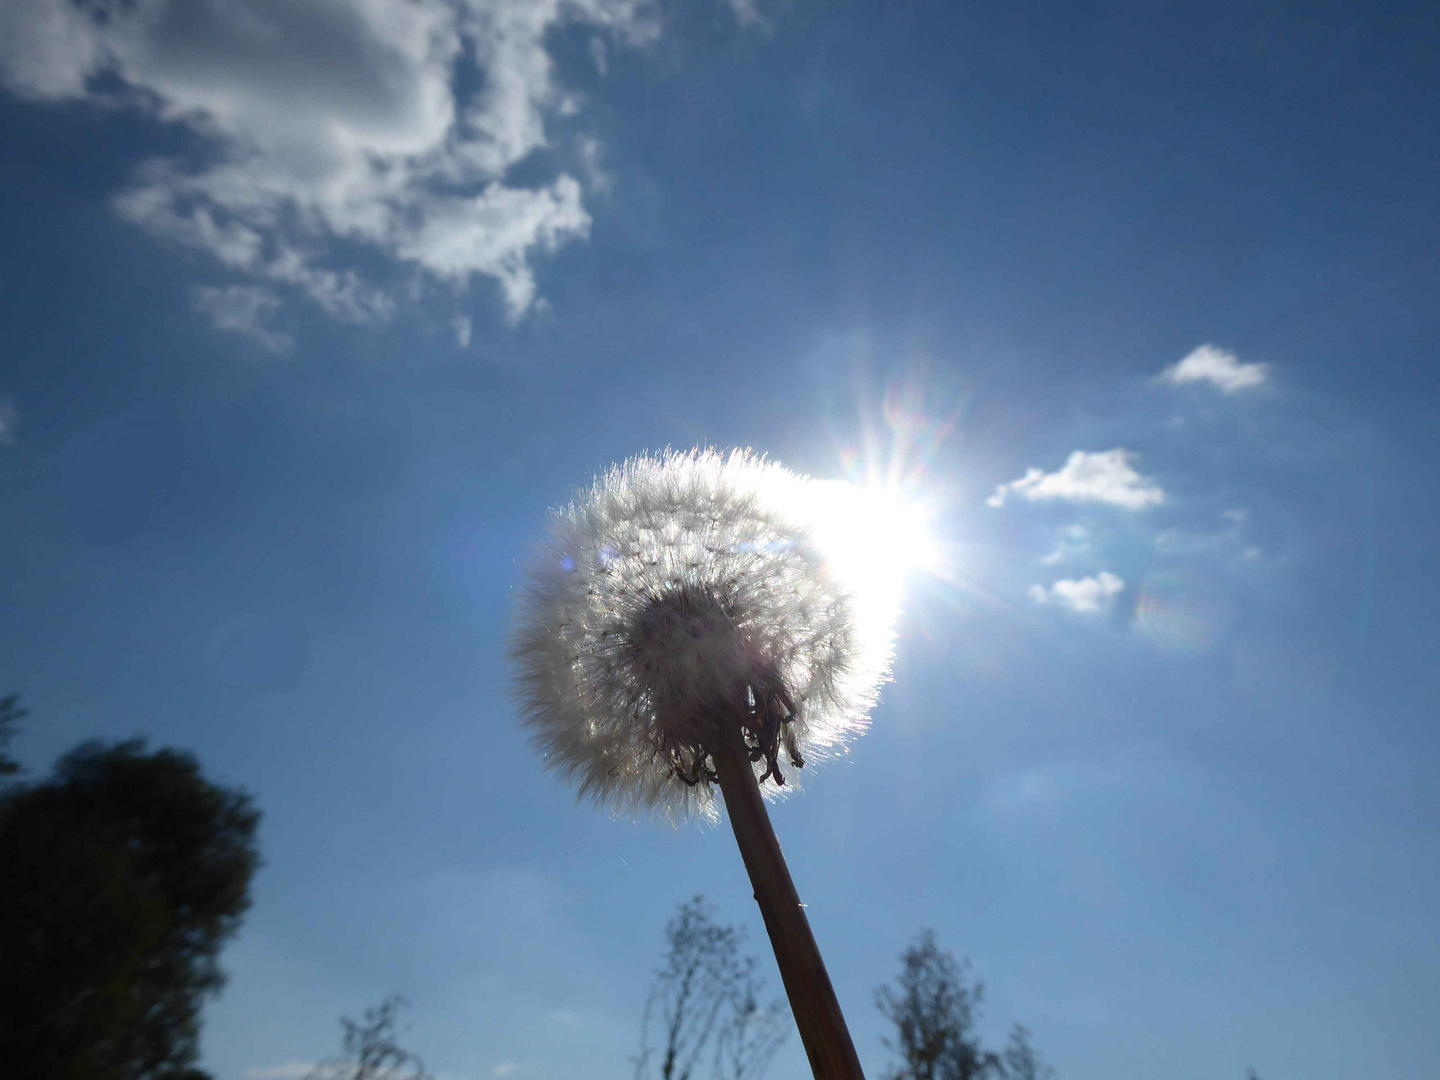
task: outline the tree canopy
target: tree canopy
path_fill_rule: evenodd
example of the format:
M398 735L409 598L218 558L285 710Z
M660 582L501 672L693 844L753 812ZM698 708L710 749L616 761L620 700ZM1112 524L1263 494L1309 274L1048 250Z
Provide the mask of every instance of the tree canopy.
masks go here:
M215 785L203 777L195 757L169 748L148 752L142 739L110 745L87 742L61 758L49 780L0 789L0 865L6 869L0 895L0 1059L13 1075L61 1080L176 1080L204 1076L192 1066L198 1055L199 1011L204 998L223 984L217 954L249 906L249 884L259 861L255 838L259 814L246 792Z
M763 1002L764 987L756 958L745 954L744 930L716 923L701 896L681 906L665 928L666 949L663 965L657 972L642 1019L641 1051L636 1060L635 1080L649 1080L657 1070L661 1080L696 1080L708 1074L711 1080L759 1080L793 1026L783 999Z
M18 724L28 713L18 705L18 695L11 694L0 698L0 776L11 775L22 770L20 764L8 756L7 751L9 742L18 732Z
M398 1045L399 1014L409 1003L402 995L389 995L377 1006L366 1009L361 1020L357 1021L347 1016L341 1017L343 1053L341 1057L322 1063L309 1073L307 1080L434 1080L433 1074L427 1072L420 1057Z
M1055 1073L1032 1046L1029 1029L1016 1024L1002 1053L985 1049L976 1026L984 994L983 982L968 980L969 963L940 948L933 931L923 930L901 954L902 969L895 986L880 987L875 994L879 1011L895 1025L895 1037L884 1041L900 1055L900 1063L887 1073L887 1080L1054 1080Z
M881 987L876 994L877 1007L896 1027L896 1038L885 1042L899 1052L903 1063L889 1074L892 1080L976 1080L995 1068L994 1057L982 1051L974 1024L983 993L983 984L966 982L967 964L960 964L950 952L940 950L933 932L927 929L901 954L902 968L897 987Z

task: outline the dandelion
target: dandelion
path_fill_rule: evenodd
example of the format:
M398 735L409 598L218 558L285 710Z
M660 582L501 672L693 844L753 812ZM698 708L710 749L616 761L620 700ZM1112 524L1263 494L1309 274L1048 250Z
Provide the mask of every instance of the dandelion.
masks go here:
M864 725L889 668L890 622L845 570L841 544L826 543L826 528L834 532L833 489L745 452L692 451L634 458L611 470L550 519L550 530L531 560L511 647L527 724L549 767L573 782L581 795L626 815L653 812L672 821L716 817L715 788L719 787L777 955L798 1026L817 1077L861 1077L854 1049L761 799L793 786L797 771L837 753Z
M553 516L549 536L532 558L513 647L529 724L549 766L574 781L581 794L622 813L654 811L671 820L715 816L710 757L724 726L740 724L763 792L773 796L795 779L788 769L830 756L863 727L888 663L888 639L866 656L854 616L858 597L832 566L803 513L817 484L741 451L723 457L709 451L632 459L599 478L590 491Z

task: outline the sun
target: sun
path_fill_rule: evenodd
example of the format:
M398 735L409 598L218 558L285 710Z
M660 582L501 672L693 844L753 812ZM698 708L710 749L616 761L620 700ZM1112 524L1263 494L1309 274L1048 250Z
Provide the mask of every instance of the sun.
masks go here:
M944 551L935 534L932 509L922 501L909 497L895 486L873 483L862 486L842 481L823 481L816 483L810 515L816 540L832 572L844 581L860 603L890 623L902 602L906 582L917 570L938 573L944 564Z

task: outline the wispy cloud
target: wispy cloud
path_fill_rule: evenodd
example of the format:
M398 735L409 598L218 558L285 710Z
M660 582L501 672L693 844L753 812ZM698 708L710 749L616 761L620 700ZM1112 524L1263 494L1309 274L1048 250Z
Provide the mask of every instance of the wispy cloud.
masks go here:
M244 1080L300 1080L311 1075L319 1066L315 1063L300 1062L296 1061L270 1066L246 1066L243 1071Z
M1261 363L1240 363L1234 353L1206 344L1197 348L1181 360L1163 370L1159 378L1172 384L1207 382L1229 394L1260 386L1268 380L1268 365Z
M15 445L21 420L19 410L10 398L0 397L0 446L11 446Z
M1232 508L1221 512L1220 517L1227 524L1218 531L1202 531L1179 529L1166 529L1155 533L1153 540L1157 552L1169 555L1192 555L1218 551L1236 545L1242 538L1249 519L1249 511L1243 508Z
M724 0L725 4L729 7L742 27L759 29L765 31L770 31L771 23L761 11L758 0Z
M988 506L999 507L1013 494L1030 501L1061 500L1077 503L1099 502L1136 510L1164 502L1165 492L1153 479L1139 474L1130 463L1138 456L1122 447L1101 452L1073 451L1059 470L1048 474L1038 468L1029 468L1022 478L999 486L987 501Z
M0 78L17 94L44 101L75 100L140 109L192 133L209 149L201 158L151 160L115 201L119 214L160 238L208 253L226 268L264 284L296 290L336 318L358 321L385 319L414 284L462 291L476 274L496 282L509 317L520 318L538 302L534 256L587 236L591 220L577 179L558 165L529 184L512 180L510 168L525 159L575 162L580 173L599 148L575 133L558 142L551 128L560 116L573 133L584 102L558 85L546 41L561 26L580 29L611 45L643 46L657 37L660 24L654 0L316 0L294 5L257 0L179 4L150 0L94 7L63 0L8 0L0 6ZM213 317L235 321L239 294L209 293L202 302Z
M243 1071L244 1080L330 1080L349 1080L357 1075L362 1063L355 1061L331 1061L316 1063L294 1061L270 1066L246 1066ZM377 1080L409 1080L414 1074L410 1067L401 1068L391 1066L377 1072L367 1071L363 1074ZM430 1075L454 1077L458 1074L426 1074Z
M1055 548L1040 560L1043 565L1056 565L1078 555L1084 554L1090 550L1089 532L1082 524L1074 523L1064 528Z
M1125 582L1119 576L1107 571L1101 571L1097 575L1078 579L1060 579L1047 589L1038 584L1032 586L1028 593L1031 600L1041 604L1055 604L1081 614L1106 614L1113 608L1115 598L1124 590Z
M983 796L982 807L997 819L1015 816L1027 818L1049 812L1069 812L1078 802L1142 799L1173 794L1190 779L1182 769L1170 761L1144 757L1132 752L1121 751L1104 757L1037 764L1011 774L996 777Z
M271 315L280 305L280 301L271 288L258 285L239 285L224 287L196 287L191 290L192 307L209 317L218 328L250 337L266 349L276 352L289 348L294 342L289 335L269 328L267 324Z

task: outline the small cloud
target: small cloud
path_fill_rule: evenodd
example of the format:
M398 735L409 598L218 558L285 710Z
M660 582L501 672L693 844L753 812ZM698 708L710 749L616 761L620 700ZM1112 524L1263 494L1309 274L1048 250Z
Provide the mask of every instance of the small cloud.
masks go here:
M518 1069L518 1065L513 1062L503 1062L494 1066L491 1071L493 1076L499 1078L505 1077L510 1075Z
M0 446L13 446L17 441L17 434L20 423L20 414L18 409L10 398L0 398Z
M1037 468L1028 469L1022 478L999 486L987 501L988 506L1001 507L1012 492L1030 501L1060 499L1071 502L1100 502L1135 510L1165 502L1165 493L1153 479L1139 474L1131 464L1137 454L1122 447L1101 452L1073 451L1061 469L1048 474Z
M1048 590L1040 585L1032 585L1027 594L1032 601L1041 604L1055 603L1077 613L1086 614L1107 614L1113 606L1115 598L1123 591L1125 583L1119 576L1107 571L1101 571L1098 575L1077 579L1062 579L1055 582Z
M576 147L580 168L591 191L601 194L609 194L614 188L614 178L604 166L604 148L598 139L588 136L580 136L577 140Z
M1174 793L1184 774L1166 762L1128 756L1120 757L1080 759L1039 764L997 779L984 794L982 805L996 817L1068 812L1079 802L1143 799Z
M768 32L771 27L769 20L759 10L758 0L725 0L742 28L749 28L753 27L762 31Z
M451 327L455 334L458 346L462 349L468 348L471 342L472 330L472 319L468 316L460 315L451 320Z
M243 1069L244 1080L302 1080L313 1073L319 1067L316 1063L298 1062L291 1062L277 1065L264 1067L248 1066Z
M1081 524L1072 524L1063 529L1061 537L1054 549L1040 560L1043 565L1056 565L1070 558L1088 551L1090 547L1087 529Z
M255 285L237 285L224 287L196 287L191 290L192 307L197 311L208 316L217 328L249 337L268 350L274 352L285 351L293 345L293 339L287 334L270 329L266 324L280 304L280 300L270 289Z
M378 1072L366 1071L360 1061L331 1060L318 1063L292 1062L267 1067L247 1066L243 1071L244 1080L347 1080L360 1075L373 1076L378 1080L400 1080L401 1074L390 1067Z
M1055 768L1030 768L993 786L986 803L992 813L1005 814L1024 813L1056 806L1064 800L1066 791Z
M1220 516L1228 525L1218 532L1194 532L1181 529L1168 529L1157 532L1153 539L1156 550L1164 554L1175 555L1195 555L1220 550L1238 543L1243 536L1245 527L1249 520L1249 511L1242 508L1232 508L1221 512Z
M1207 344L1197 348L1184 358L1163 371L1160 376L1162 380L1176 385L1197 382L1208 382L1228 394L1262 385L1268 379L1268 365L1261 363L1239 363L1235 354Z

